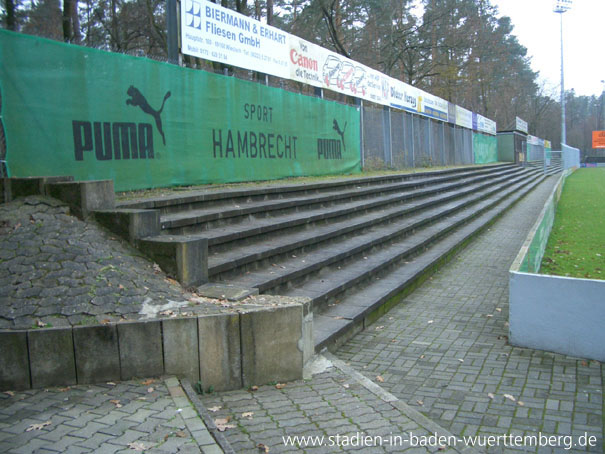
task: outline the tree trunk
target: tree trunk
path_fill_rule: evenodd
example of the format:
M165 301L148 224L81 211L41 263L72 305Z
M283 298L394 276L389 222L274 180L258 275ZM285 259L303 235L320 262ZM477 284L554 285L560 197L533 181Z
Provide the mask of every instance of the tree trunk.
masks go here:
M266 1L267 15L267 23L268 25L272 25L273 23L273 0L268 0Z
M72 4L72 0L63 0L63 14L62 18L63 32L63 38L65 43L70 43L72 38L72 25L71 16Z
M12 31L16 31L15 9L16 9L15 1L13 0L6 0L6 21L7 29Z

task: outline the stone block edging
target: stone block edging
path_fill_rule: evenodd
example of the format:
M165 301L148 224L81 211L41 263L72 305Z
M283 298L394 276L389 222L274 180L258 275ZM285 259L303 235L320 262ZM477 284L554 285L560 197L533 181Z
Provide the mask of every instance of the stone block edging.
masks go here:
M184 378L206 390L211 389L217 391L238 389L245 386L265 384L274 381L288 381L302 378L304 362L311 356L313 341L304 337L310 336L308 303L293 303L287 305L196 317L176 317L99 325L0 331L0 391L95 383L167 375L174 375Z

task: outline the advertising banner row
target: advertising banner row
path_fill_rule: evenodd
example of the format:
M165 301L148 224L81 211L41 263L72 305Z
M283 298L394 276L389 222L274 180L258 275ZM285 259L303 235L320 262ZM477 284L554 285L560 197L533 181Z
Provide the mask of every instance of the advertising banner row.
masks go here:
M452 105L446 101L322 47L251 18L206 0L184 0L181 10L181 49L184 54L219 62L334 91L376 103L416 113L492 135L496 135L496 122L457 106Z

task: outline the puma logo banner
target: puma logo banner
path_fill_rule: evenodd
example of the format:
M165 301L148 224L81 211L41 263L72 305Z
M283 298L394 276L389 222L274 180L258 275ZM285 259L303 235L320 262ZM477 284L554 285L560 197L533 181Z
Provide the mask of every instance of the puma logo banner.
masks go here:
M74 120L72 124L74 147L74 156L76 161L83 161L85 152L94 152L96 159L100 161L127 159L154 159L153 125L149 123L98 121L86 121ZM160 108L156 110L151 106L144 95L135 87L131 85L127 91L128 98L125 103L126 105L140 108L142 112L149 115L153 118L156 128L161 137L164 147L166 144L166 140L162 125L161 115L167 99L171 96L170 90L165 94Z

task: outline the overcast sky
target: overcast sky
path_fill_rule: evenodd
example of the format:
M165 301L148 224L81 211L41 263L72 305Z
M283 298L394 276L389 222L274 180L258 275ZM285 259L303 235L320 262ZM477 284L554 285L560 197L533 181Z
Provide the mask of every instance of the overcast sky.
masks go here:
M566 91L574 89L577 95L600 95L605 85L600 81L605 80L605 0L574 0L572 9L563 14L565 86ZM528 50L528 54L531 58L533 71L539 71L542 79L546 80L549 87L557 92L560 88L560 15L553 12L554 0L491 0L492 4L498 7L501 15L509 16L514 26L513 33Z

